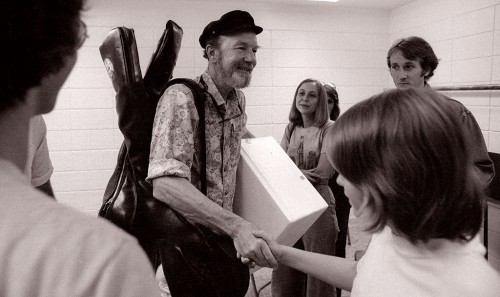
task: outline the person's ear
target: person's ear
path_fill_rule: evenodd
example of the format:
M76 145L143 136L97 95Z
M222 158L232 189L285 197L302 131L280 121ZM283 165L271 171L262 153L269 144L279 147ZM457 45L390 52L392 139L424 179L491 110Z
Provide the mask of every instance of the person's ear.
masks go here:
M207 45L205 50L206 54L210 61L217 58L218 54L218 50L214 47L211 45Z
M362 192L362 198L363 200L359 208L359 210L365 210L369 204L371 198L370 197L370 193L367 187L366 186L362 186L361 188Z
M369 189L365 186L361 186L361 190L363 195L362 197L362 201L358 208L354 214L357 218L361 219L362 222L367 226L371 225L371 224L373 220L373 214L374 210L373 210L371 205L374 205L370 202L372 198Z
M431 70L429 69L423 69L422 72L422 77L427 77L431 72Z

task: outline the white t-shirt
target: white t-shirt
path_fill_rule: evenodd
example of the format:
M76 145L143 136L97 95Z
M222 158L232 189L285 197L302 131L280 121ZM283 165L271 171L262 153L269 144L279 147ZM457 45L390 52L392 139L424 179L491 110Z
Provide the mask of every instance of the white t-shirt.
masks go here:
M25 172L30 180L33 187L37 187L42 185L49 181L54 169L50 159L46 136L47 130L43 117L40 114L31 119L30 124L30 133L28 155Z
M442 239L435 239L426 244L420 244L414 245L405 239L394 235L388 226L382 231L373 235L366 252L357 265L357 275L354 281L351 296L388 297L393 296L418 297L425 296L446 297L467 296L496 297L500 296L500 274L489 265L484 257L485 249L477 237L465 244Z
M70 297L161 296L149 261L135 239L103 219L89 216L60 204L30 186L29 180L18 168L5 160L0 158L0 297Z

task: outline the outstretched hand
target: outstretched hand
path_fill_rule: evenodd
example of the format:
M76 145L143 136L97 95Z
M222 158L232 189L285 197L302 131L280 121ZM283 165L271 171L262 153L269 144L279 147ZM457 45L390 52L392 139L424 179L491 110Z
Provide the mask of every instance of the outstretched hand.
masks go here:
M233 237L233 241L237 252L237 256L241 259L242 263L246 264L252 267L256 265L263 267L268 267L272 268L277 266L278 263L265 240L260 236L256 236L266 233L247 221L239 227L237 232Z

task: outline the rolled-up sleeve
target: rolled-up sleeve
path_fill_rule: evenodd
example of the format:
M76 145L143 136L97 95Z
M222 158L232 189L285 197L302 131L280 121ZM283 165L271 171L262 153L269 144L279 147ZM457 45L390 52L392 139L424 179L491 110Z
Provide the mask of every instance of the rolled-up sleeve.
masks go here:
M477 168L480 179L484 186L487 187L493 178L495 174L494 167L493 163L489 157L488 152L483 135L479 126L473 115L469 110L464 107L461 112L462 122L467 138L470 142L472 151L472 156L474 164Z
M47 139L47 130L45 122L42 116L38 115L31 120L30 127L32 130L32 140L30 143L29 161L31 161L30 175L31 177L31 183L33 187L37 187L41 186L49 181L54 171L49 154Z
M188 88L182 85L174 85L165 91L159 101L156 112L153 127L149 166L147 180L150 181L153 179L164 176L176 176L191 179L191 169L193 162L194 147L193 136L193 128L196 124L198 120L198 115L192 99L192 93Z

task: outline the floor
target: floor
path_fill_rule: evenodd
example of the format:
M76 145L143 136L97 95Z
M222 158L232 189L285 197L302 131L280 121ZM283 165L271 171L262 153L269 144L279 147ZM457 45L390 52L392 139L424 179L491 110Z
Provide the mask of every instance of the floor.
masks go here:
M358 250L363 250L367 247L370 237L367 233L362 231L359 226L355 218L351 218L349 222L350 244L349 246L349 241L347 246L346 255L347 259L354 259L354 253ZM260 291L258 295L255 292L251 284L245 297L272 297L271 290L269 285L271 277L272 269L267 268L263 268L254 273L256 288ZM336 296L339 297L346 297L350 296L349 292L342 291L342 296Z

